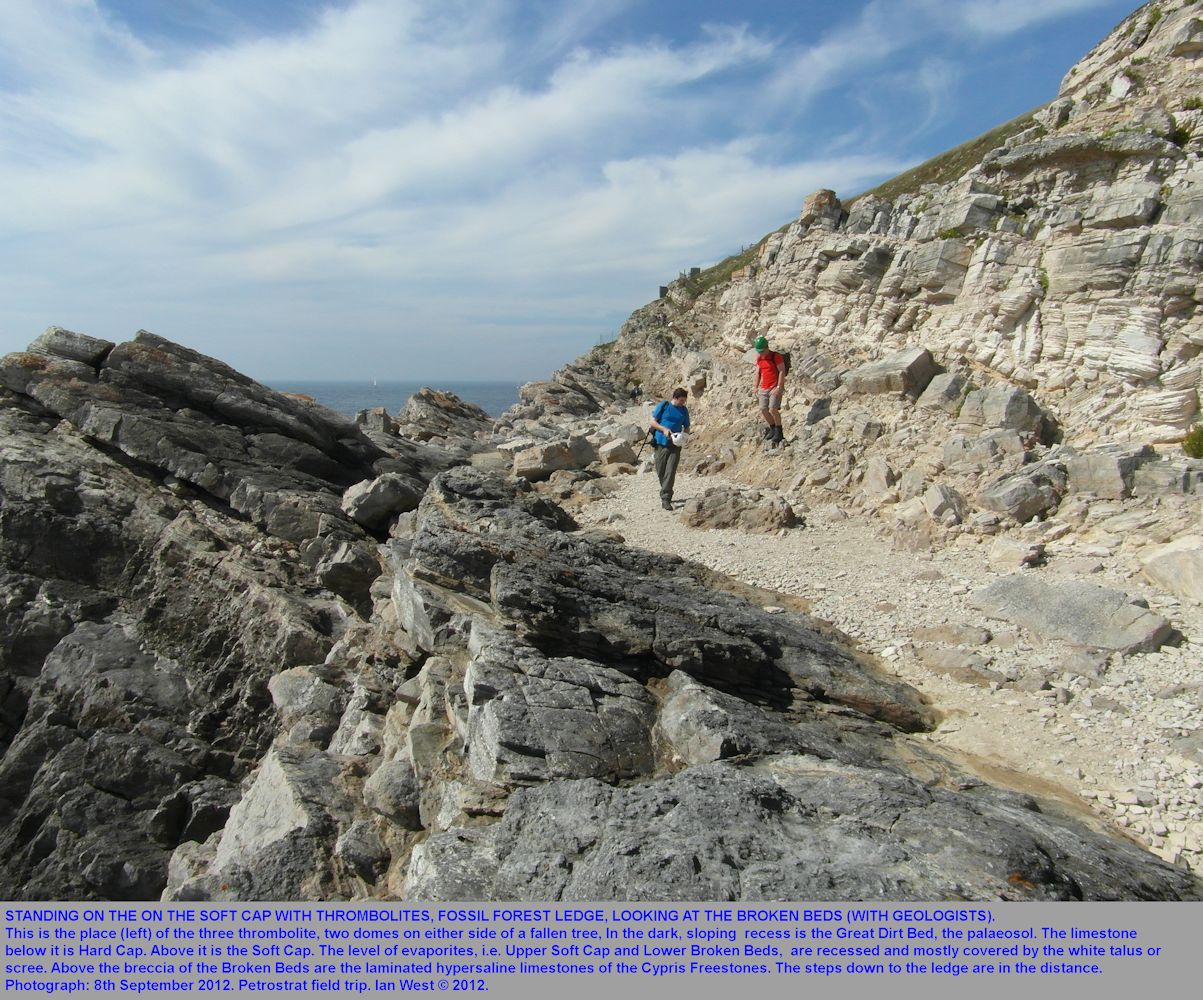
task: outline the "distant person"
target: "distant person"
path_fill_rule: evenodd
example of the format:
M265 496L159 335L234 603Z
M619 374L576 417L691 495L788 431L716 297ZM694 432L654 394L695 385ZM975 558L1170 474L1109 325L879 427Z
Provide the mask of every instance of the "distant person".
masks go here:
M629 395L632 402L637 402L642 393L642 390L639 384L632 385Z
M765 440L775 445L783 441L783 430L780 410L787 368L785 357L770 350L767 339L762 336L756 339L753 346L757 352L756 391L760 414L766 425L764 436Z
M688 394L686 389L678 387L673 392L670 400L663 400L654 410L651 419L655 457L654 462L660 486L661 507L671 512L675 480L681 452L680 437L691 429L690 417L686 404Z

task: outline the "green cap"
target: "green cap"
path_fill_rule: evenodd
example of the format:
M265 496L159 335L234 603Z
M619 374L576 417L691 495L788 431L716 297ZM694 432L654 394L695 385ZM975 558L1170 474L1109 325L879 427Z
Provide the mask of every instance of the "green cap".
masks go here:
M768 342L765 337L761 336L754 341L754 349L758 351L768 348Z

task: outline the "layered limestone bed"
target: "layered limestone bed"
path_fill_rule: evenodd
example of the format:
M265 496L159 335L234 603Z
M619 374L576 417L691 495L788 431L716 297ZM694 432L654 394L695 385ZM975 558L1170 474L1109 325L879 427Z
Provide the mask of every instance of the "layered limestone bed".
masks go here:
M257 385L218 363L147 333L118 346L52 329L27 352L3 359L1 515L4 639L3 890L10 898L232 899L377 897L555 899L996 899L1199 898L1203 883L1062 803L989 782L923 737L939 716L913 687L883 674L835 633L800 613L765 608L769 596L689 561L629 547L607 531L587 530L525 480L488 471L499 459L471 440L456 448L416 443L359 424ZM448 400L448 420L471 418Z

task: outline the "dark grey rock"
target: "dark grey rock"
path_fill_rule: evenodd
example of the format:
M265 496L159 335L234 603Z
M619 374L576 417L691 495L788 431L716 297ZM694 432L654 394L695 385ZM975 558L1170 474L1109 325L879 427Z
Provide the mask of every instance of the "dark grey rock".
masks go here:
M723 762L693 767L663 781L618 788L587 779L517 790L501 822L485 829L458 829L434 835L413 850L406 895L422 899L609 900L909 900L960 898L1072 900L1113 898L1116 878L1134 887L1138 898L1192 897L1199 889L1190 874L1151 858L1136 846L1116 841L1041 809L1033 799L968 782L962 792L888 771L860 771L809 756L783 755L749 769Z

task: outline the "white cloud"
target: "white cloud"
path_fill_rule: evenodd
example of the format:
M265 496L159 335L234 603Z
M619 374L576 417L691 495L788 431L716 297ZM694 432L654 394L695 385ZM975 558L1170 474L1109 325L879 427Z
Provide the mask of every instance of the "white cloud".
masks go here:
M10 304L0 327L0 350L15 349L50 322L73 324L100 336L124 337L143 324L180 339L211 323L211 341L192 345L227 358L272 356L280 337L313 344L343 316L365 343L405 344L400 327L476 329L479 343L560 322L578 338L631 308L681 267L701 265L780 224L819 186L853 193L906 164L890 153L808 144L797 117L822 93L843 88L851 77L898 74L898 53L944 32L973 32L991 12L990 0L968 0L955 18L938 20L931 0L874 0L818 38L787 42L764 25L695 27L687 37L597 45L592 32L641 10L635 0L550 0L537 7L510 0L359 0L330 7L278 34L227 32L189 50L177 37L167 49L93 0L0 0L0 224L14 250L0 250L0 290ZM926 97L913 113L915 129L947 107L958 69L955 61L930 52L908 82ZM1047 0L1043 6L1067 8L1089 0ZM1030 18L1040 14L1027 0L1012 0ZM850 122L828 132L858 135Z

